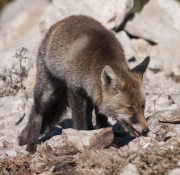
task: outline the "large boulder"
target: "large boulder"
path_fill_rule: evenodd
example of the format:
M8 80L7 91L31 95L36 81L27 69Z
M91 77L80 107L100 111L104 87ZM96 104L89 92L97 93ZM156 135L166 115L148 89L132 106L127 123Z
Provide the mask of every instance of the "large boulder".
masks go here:
M74 14L81 14L85 15L90 16L96 19L106 26L109 29L117 29L123 21L125 17L133 5L134 0L105 0L107 1L101 0L98 1L94 0L89 1L79 0L73 0L75 1L68 0L64 1L58 0L53 0L51 5L46 11L42 19L41 26L41 30L42 32L46 32L49 27L56 22L63 19L64 18Z
M49 4L49 0L35 0L27 1L21 0L17 0L10 3L4 8L4 9L1 14L0 27L1 27L0 34L0 51L13 48L25 47L29 49L33 53L37 52L38 45L42 38L42 36L39 29L39 22L41 18L42 15Z
M163 1L165 0L150 0L144 7L140 14L136 14L132 21L130 21L126 24L125 29L126 31L132 35L146 39L152 41L156 43L168 43L174 41L180 41L180 5L177 1L173 0L169 0L165 2Z

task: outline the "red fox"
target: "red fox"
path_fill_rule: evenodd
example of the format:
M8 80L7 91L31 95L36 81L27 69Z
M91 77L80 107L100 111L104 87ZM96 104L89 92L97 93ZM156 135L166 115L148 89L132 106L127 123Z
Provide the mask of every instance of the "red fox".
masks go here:
M36 84L34 90L34 104L27 125L22 131L19 137L19 145L27 144L27 150L31 153L35 152L39 136L44 133L47 128L57 123L62 115L66 112L67 107L71 107L73 122L73 127L78 130L93 129L91 118L92 118L92 110L95 109L96 113L96 123L97 128L107 127L107 117L112 117L121 123L132 134L136 136L146 135L149 130L144 116L145 100L142 90L142 81L143 75L151 59L148 57L134 69L130 70L125 59L124 52L121 45L113 33L108 30L99 22L89 17L81 15L73 15L55 24L50 28L40 46L37 59L37 69Z

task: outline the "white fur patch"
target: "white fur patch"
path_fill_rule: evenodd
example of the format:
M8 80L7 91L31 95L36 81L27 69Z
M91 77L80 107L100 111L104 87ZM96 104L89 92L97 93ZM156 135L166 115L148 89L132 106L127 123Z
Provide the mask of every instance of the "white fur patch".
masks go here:
M129 123L129 116L124 114L119 113L118 115L117 113L115 119L118 121L124 121L128 123Z
M145 127L143 126L141 126L141 125L137 123L138 124L133 124L129 119L131 118L127 115L123 114L117 114L115 119L120 122L123 121L124 121L130 125L136 130L141 133L143 128Z

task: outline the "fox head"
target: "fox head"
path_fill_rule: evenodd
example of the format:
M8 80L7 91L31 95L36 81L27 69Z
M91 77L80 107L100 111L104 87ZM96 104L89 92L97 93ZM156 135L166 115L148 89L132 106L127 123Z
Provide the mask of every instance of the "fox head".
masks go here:
M142 135L146 135L149 130L145 117L144 118L145 98L142 89L142 81L143 75L149 63L150 59L148 56L144 61L131 70L126 71L122 71L125 75L117 74L110 66L106 65L103 69L101 74L102 98L102 103L100 107L100 113L104 114L104 115L113 117L118 121L133 135L137 137Z

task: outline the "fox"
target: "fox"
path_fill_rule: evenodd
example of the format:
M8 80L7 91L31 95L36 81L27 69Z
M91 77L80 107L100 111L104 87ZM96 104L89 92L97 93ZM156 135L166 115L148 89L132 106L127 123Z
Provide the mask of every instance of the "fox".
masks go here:
M123 48L113 32L107 29L98 21L90 17L83 15L72 15L56 23L50 27L40 45L38 52L36 64L37 66L36 83L34 89L34 103L26 126L21 132L19 136L19 145L23 145L27 144L26 150L33 154L36 150L39 136L45 132L49 128L58 123L60 119L66 112L69 107L71 109L73 124L73 128L77 130L89 130L93 129L92 118L92 111L95 110L96 118L96 129L108 127L108 117L112 117L127 129L133 136L138 137L142 135L146 135L149 131L148 125L144 116L145 100L144 94L142 88L143 80L143 76L147 68L150 61L150 56L146 57L141 63L132 69L130 69L126 60Z

